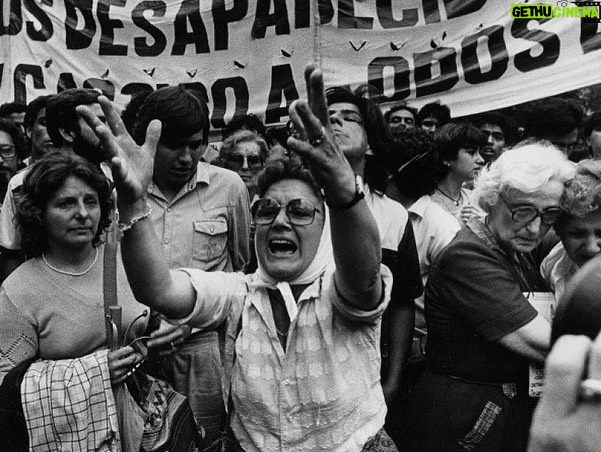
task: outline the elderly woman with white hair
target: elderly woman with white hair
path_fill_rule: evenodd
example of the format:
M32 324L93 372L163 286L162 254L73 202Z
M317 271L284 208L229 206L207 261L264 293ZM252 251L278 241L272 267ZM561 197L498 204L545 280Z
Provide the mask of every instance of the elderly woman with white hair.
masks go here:
M425 294L425 314L429 335L426 352L429 367L420 377L413 392L408 417L412 422L409 428L408 451L526 451L528 431L536 399L529 396L529 363L541 364L549 350L550 324L531 304L528 297L535 293L549 291L529 253L536 248L561 214L560 203L565 183L574 176L574 167L558 149L542 143L530 143L506 152L478 177L473 195L486 214L485 219L472 218L441 254L431 268Z

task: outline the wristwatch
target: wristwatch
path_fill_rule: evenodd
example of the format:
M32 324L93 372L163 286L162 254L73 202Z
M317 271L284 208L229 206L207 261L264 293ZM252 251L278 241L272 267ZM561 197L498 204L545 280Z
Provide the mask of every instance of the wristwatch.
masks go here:
M355 175L355 187L356 189L355 194L352 200L345 204L339 205L328 202L327 204L330 209L340 211L348 210L354 206L360 201L365 198L363 179L360 175Z

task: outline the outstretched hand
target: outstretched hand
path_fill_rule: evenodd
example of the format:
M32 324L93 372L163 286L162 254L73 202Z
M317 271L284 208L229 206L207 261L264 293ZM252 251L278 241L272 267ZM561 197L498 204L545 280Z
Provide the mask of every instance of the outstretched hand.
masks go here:
M582 397L581 386L585 377L601 384L601 334L594 342L585 336L575 336L565 335L558 339L547 359L544 391L535 413L532 424L528 452L544 452L548 451L563 452L591 452L598 451L601 440L601 393L590 398Z
M154 158L161 131L161 122L154 119L148 126L145 142L142 146L137 145L126 129L124 123L111 102L104 96L100 96L98 100L106 119L106 124L101 121L86 105L77 106L77 112L88 124L94 131L101 141L103 148L111 157L111 164L114 180L119 196L119 201L132 203L144 197L153 175Z
M315 178L325 191L328 201L334 204L343 205L352 200L356 190L354 173L344 154L339 149L332 135L326 99L322 72L314 65L308 65L305 71L305 78L308 101L297 100L292 103L289 109L289 115L300 135L304 139L288 138L287 146L307 161Z

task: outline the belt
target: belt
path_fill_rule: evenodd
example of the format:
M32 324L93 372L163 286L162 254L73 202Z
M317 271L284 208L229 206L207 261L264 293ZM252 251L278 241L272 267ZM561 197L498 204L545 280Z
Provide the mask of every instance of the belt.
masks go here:
M458 381L469 384L478 385L501 388L505 396L511 399L517 394L517 388L518 386L516 382L508 382L504 383L490 382L481 381L468 379L440 372L430 367L429 366L429 370L439 375L447 377L452 379Z

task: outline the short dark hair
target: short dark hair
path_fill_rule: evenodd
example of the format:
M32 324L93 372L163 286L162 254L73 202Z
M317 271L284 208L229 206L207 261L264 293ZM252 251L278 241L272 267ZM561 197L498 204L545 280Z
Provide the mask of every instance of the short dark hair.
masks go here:
M585 119L582 125L581 131L582 137L587 138L591 135L594 130L601 130L601 112L595 112L590 116Z
M18 126L16 126L13 122L6 118L0 118L0 131L5 132L11 137L14 144L17 157L21 161L28 156L28 149L25 142L25 138L22 133Z
M75 108L80 105L90 105L98 102L99 92L92 89L68 89L61 92L49 99L46 107L47 127L48 134L55 146L59 147L64 145L64 140L60 132L61 128L71 131L78 131L79 123L79 116Z
M306 183L311 187L318 199L323 200L323 196L319 184L317 183L310 170L296 154L292 153L289 155L274 157L267 160L263 169L259 175L258 182L258 193L260 197L263 197L269 188L271 186L277 182L288 179L295 179Z
M21 235L21 247L29 258L41 255L48 247L47 238L45 228L44 211L50 199L69 177L73 176L79 178L96 190L100 202L101 216L98 229L92 243L95 247L101 242L103 233L110 225L113 206L110 183L98 167L81 157L72 153L59 151L48 154L30 166L30 170L25 175L21 191L17 202L15 220Z
M160 88L147 96L139 109L133 129L133 136L138 144L143 144L149 123L156 118L162 122L161 141L166 142L175 141L202 131L203 133L202 140L203 144L208 143L209 127L210 129L208 107L200 93L194 90L188 89L181 85Z
M486 135L473 125L465 122L457 123L450 122L435 131L433 137L437 152L438 158L437 173L440 182L449 172L449 168L444 162L451 161L456 159L460 149L479 148L486 144Z
M248 114L235 117L222 129L222 140L224 140L231 135L236 132L244 129L254 131L265 139L266 133L266 128L262 121L258 117L253 114Z
M9 116L15 113L22 113L26 112L27 107L23 103L17 102L11 102L5 103L0 105L0 118L4 118Z
M278 125L267 128L265 138L269 147L272 147L278 144L286 148L288 136L289 137L289 128L285 125Z
M553 97L534 102L525 108L524 113L524 124L526 137L535 137L541 139L548 139L553 136L565 135L580 127L583 116L583 109L579 102L573 99L569 99Z
M451 118L450 114L450 110L448 106L439 102L433 102L424 105L419 111L416 118L417 122L421 125L424 120L429 117L435 117L439 122L439 126L443 125L449 122Z
M354 92L342 86L330 88L326 90L327 106L337 103L345 102L357 106L363 119L363 124L372 155L366 155L365 160L366 161L364 179L371 189L375 191L384 192L386 188L388 173L386 165L390 151L392 139L390 132L379 107L375 102L367 98L359 96L356 92L366 92L360 87Z
M43 95L45 96L40 96L31 101L27 106L25 115L24 120L24 126L26 130L32 127L34 123L39 112L44 108L46 108L49 101L53 96L51 95Z
M410 112L413 116L416 121L417 119L418 110L415 108L407 105L401 104L397 104L392 107L384 114L384 118L386 123L389 123L391 115L396 112L399 111L404 110Z
M518 142L519 135L517 122L512 118L499 112L492 111L490 112L486 112L475 116L471 119L471 123L478 128L480 128L485 124L496 125L502 129L505 139L506 147L512 146Z
M137 117L139 111L141 106L149 95L154 91L151 90L149 91L144 91L138 92L133 95L128 103L125 107L121 115L121 117L127 131L133 136L133 130Z
M422 196L434 193L439 181L435 169L438 163L437 151L431 134L419 128L409 130L403 135L396 136L393 142L393 148L397 151L392 153L389 167L392 174L392 179L401 194L415 200Z

